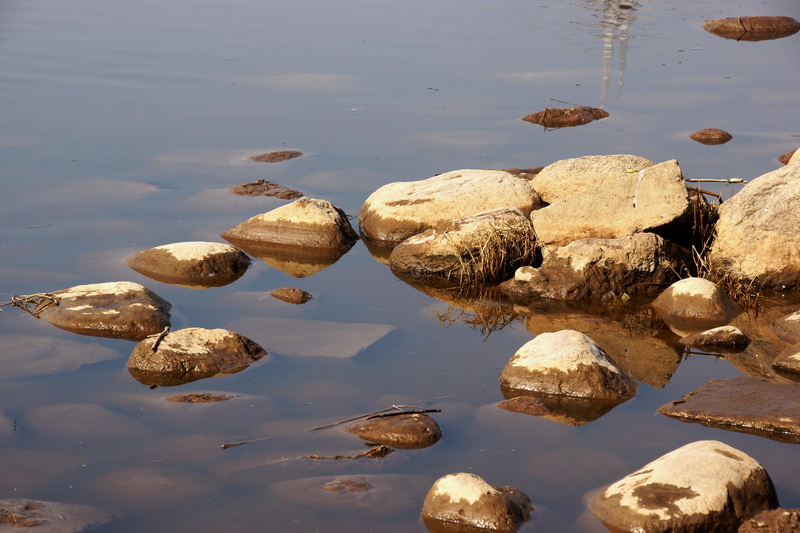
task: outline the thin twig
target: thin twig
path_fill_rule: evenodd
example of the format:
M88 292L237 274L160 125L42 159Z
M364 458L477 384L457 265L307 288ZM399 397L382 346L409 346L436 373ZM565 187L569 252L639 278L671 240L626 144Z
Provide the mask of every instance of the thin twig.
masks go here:
M746 180L739 178L718 179L710 178L685 178L684 181L687 182L709 182L718 183L741 184L747 184Z
M383 418L396 416L410 414L415 414L436 413L441 412L441 409L419 409L421 410L403 411L392 412L381 414L376 414L365 417L367 421L368 420Z
M10 305L18 307L38 318L41 313L51 306L58 306L61 298L53 293L38 293L29 295L13 295L11 301L1 305L3 306Z
M170 331L170 327L168 324L164 329L164 330L157 334L147 336L146 338L156 338L151 348L152 352L156 352L160 344Z

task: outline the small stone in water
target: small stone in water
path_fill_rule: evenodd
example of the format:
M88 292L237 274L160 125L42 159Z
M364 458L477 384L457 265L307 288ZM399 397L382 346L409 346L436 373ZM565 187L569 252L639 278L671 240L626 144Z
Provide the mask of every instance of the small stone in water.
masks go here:
M255 197L262 196L271 196L286 200L295 199L303 196L302 192L268 181L264 179L260 179L255 181L230 187L228 190L233 193L238 195Z
M706 128L690 134L690 138L704 145L718 145L726 143L732 139L732 135L729 133L723 130L715 128Z
M166 400L174 402L191 403L201 403L222 402L234 398L234 395L219 394L211 393L188 393L190 394L173 395L165 398Z
M270 152L252 156L247 159L257 162L271 163L279 162L299 157L303 155L302 152L294 150L286 150L280 151Z
M303 304L314 298L311 294L301 289L295 288L280 288L272 291L270 293L274 298L288 303Z

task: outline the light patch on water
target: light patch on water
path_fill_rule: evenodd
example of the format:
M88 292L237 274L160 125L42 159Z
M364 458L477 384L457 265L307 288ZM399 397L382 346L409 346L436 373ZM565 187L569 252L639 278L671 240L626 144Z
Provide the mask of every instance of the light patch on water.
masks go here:
M261 78L256 82L260 86L278 89L297 90L313 92L334 92L360 90L362 85L360 77L348 74L338 73L296 72L289 72L280 74L268 75Z
M498 146L502 146L506 144L510 141L509 136L505 133L495 131L477 130L456 130L452 131L438 131L421 133L410 137L410 139L416 142L420 142L426 145L438 145L452 147L485 147L491 145Z
M435 495L443 495L449 497L451 504L463 500L469 504L473 504L477 502L486 495L494 495L500 493L479 477L471 474L462 473L460 474L452 474L439 479L435 484Z

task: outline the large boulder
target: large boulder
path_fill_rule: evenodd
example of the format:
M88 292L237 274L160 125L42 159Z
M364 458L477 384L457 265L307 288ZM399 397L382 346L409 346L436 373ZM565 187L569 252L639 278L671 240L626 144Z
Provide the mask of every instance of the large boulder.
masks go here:
M653 161L642 157L631 155L593 155L576 158L561 160L543 168L532 180L532 185L534 189L544 202L550 204L590 188L601 185L624 177L632 171L637 171L655 165Z
M143 286L132 282L111 282L76 286L51 293L49 297L54 305L46 305L37 315L61 329L85 335L140 340L147 336L161 331L170 324L170 310L171 304Z
M758 462L744 453L718 441L699 441L686 445L663 456L602 490L589 501L589 508L608 528L617 531L644 531L651 533L727 532L736 530L742 522L765 510L777 507L778 503L776 493L768 474Z
M368 197L360 211L359 222L362 233L371 240L398 242L448 221L466 217L485 211L501 207L517 207L527 216L535 209L541 206L541 201L528 182L505 171L491 170L457 170L419 181L390 183L380 188Z
M691 201L677 161L671 160L623 176L618 179L597 185L556 201L548 206L532 212L531 219L539 241L548 248L555 248L583 238L614 238L646 232L653 232L668 238L676 234L691 232L693 222Z
M404 240L394 248L390 256L389 265L394 274L404 279L448 283L458 285L482 286L484 282L492 282L502 280L510 274L516 266L534 261L534 238L529 220L525 214L517 208L503 207L445 223Z
M687 250L652 233L641 233L634 235L611 239L581 239L546 253L540 267L524 266L516 271L514 278L501 285L501 289L516 301L522 303L535 299L568 300L589 299L608 300L623 296L634 297L655 296L662 287L675 281L679 273L687 270L691 264L690 255Z
M474 528L481 531L514 532L523 523L529 519L532 508L529 497L514 487L492 486L477 475L466 473L456 473L439 478L430 489L425 499L421 513L423 521L430 531L443 532L465 531L455 526L465 527L467 531L474 531Z
M156 247L141 251L125 259L126 264L139 273L161 282L187 286L194 288L219 287L233 282L244 274L250 263L249 257L242 251L228 244L209 242L181 242Z
M721 288L711 281L703 278L695 277L690 277L675 282L661 293L651 304L672 331L683 337L691 334L726 325L743 311Z
M222 329L188 328L147 338L141 341L134 349L128 361L128 371L141 383L158 386L174 386L205 378L239 372L266 354L263 348L251 340L236 333Z
M716 224L716 238L712 246L709 261L717 268L737 279L754 282L758 287L786 289L800 287L800 212L797 208L800 203L800 163L793 163L763 175L753 180L719 208L719 219Z

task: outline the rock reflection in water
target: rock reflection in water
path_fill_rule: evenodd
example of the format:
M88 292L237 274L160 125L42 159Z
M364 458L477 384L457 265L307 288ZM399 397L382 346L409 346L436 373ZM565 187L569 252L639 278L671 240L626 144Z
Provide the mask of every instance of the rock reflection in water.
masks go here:
M501 392L507 400L496 404L502 409L511 412L543 417L567 426L581 426L598 419L626 400L616 401L593 399L570 396L535 393L530 391L508 388L501 386Z
M337 262L351 248L315 248L294 246L238 239L227 235L226 240L239 247L251 256L259 259L269 266L296 278L304 278L318 273Z

